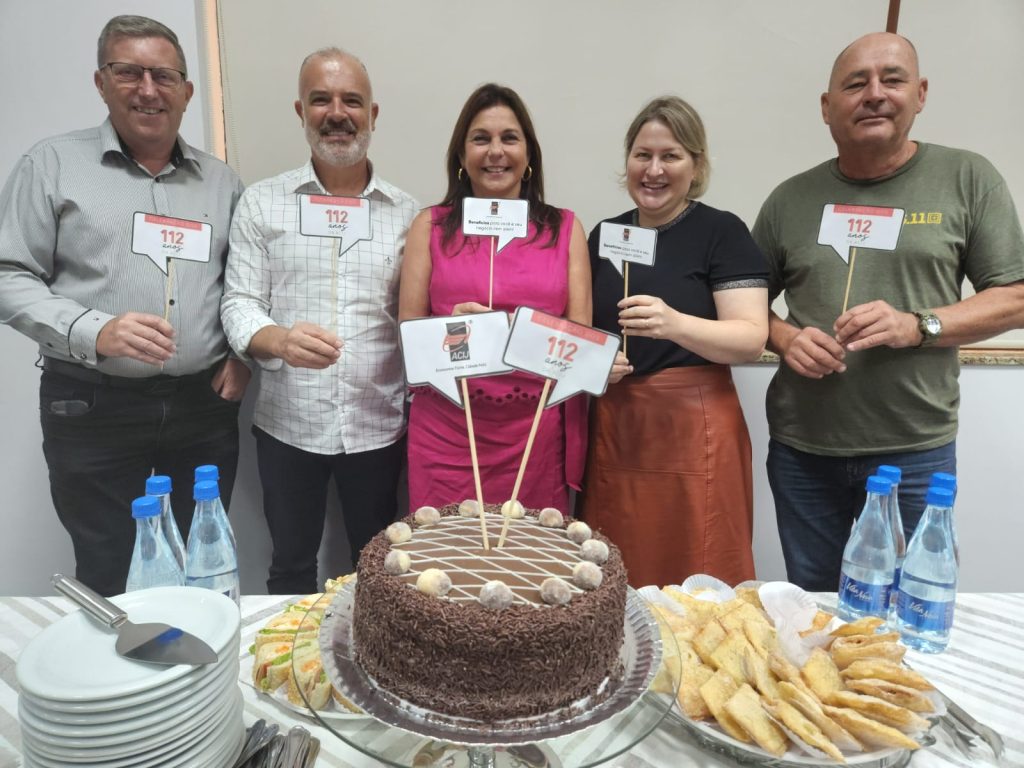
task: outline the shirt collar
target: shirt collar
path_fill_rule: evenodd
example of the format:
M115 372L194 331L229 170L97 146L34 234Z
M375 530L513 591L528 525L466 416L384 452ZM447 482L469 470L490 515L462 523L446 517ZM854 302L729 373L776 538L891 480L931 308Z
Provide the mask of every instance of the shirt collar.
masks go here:
M377 176L372 163L369 162L370 179L368 184L358 196L373 199L382 199L387 202L394 203L396 198L394 189L389 183ZM308 160L304 166L300 169L294 190L295 193L308 193L315 192L323 194L327 194L316 174L311 160Z
M100 138L101 157L106 158L112 154L134 160L129 149L115 130L109 116L99 128ZM170 162L174 167L193 171L196 175L201 177L201 166L198 158L194 151L179 135L176 139Z

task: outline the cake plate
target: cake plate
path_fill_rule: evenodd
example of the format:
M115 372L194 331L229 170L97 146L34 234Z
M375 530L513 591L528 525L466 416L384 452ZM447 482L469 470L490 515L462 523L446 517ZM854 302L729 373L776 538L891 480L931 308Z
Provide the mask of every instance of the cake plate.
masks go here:
M674 703L675 693L655 693L647 689L658 670L662 653L662 635L671 638L671 632L660 631L659 620L635 591L628 588L623 645L619 652L624 671L623 679L607 698L596 702L586 699L553 714L488 723L434 712L398 698L379 688L355 660L352 631L355 584L350 582L337 595L326 595L312 610L323 610L319 639L324 668L335 687L374 719L350 721L325 721L312 712L322 724L355 749L387 764L407 768L434 766L483 768L487 767L534 768L584 767L600 764L633 747L657 727ZM678 672L672 686L678 689Z

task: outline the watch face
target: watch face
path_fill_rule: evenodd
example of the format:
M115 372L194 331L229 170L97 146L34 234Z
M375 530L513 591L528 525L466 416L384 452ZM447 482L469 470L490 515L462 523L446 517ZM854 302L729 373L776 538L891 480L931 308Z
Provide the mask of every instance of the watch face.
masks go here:
M930 336L936 336L940 334L942 329L941 322L937 316L926 316L923 321L924 331Z

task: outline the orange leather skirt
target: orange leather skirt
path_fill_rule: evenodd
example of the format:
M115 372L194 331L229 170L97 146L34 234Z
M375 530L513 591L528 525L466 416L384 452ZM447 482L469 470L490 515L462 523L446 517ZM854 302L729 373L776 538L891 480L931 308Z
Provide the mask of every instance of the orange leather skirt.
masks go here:
M628 377L609 387L605 396L592 400L589 450L579 516L609 537L621 550L632 586L677 584L693 573L709 573L732 585L754 577L752 545L753 520L751 450L748 432L728 365L709 365L669 369L646 376Z

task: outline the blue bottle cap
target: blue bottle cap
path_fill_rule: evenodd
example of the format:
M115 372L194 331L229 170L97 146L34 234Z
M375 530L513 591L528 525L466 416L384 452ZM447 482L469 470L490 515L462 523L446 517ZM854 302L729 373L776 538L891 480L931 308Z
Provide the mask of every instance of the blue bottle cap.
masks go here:
M154 496L145 496L134 499L132 503L132 516L136 519L152 517L160 514L161 510L161 503L159 499Z
M219 497L219 490L217 481L206 480L198 482L194 485L194 500L198 501L209 500Z
M953 491L947 488L933 486L928 489L926 497L926 504L931 506L944 507L952 507L953 503Z
M930 484L933 486L941 488L945 488L955 492L957 489L957 480L955 475L949 473L937 472L932 474Z
M219 481L219 475L218 466L210 464L196 467L194 479L196 483L204 481Z
M893 484L888 479L876 475L868 476L866 484L866 492L884 495L890 495Z
M147 495L158 495L170 493L172 488L171 478L165 475L155 475L150 477L146 481L145 490Z
M891 465L880 465L877 469L875 474L889 480L894 484L899 484L901 481L902 472L898 467Z

